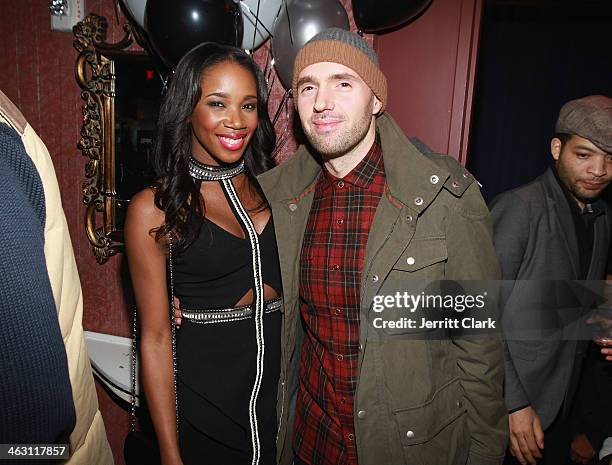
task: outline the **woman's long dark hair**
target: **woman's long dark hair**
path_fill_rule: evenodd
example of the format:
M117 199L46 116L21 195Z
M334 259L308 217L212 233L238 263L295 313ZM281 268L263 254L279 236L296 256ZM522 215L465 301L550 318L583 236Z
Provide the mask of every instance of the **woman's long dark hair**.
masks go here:
M195 47L184 56L177 66L173 78L161 105L158 123L158 134L153 160L158 177L155 186L155 205L165 213L165 223L155 230L156 241L171 235L176 238L175 247L181 251L192 242L198 233L204 213L203 200L200 193L200 183L193 180L189 173L189 160L191 153L192 130L191 121L192 115L201 97L201 81L203 73L212 66L226 62L237 63L251 72L256 80L257 88L257 100L258 126L244 155L247 176L251 185L265 198L255 178L259 174L275 166L271 154L275 145L275 132L268 113L268 99L266 82L262 72L250 56L239 48L208 42Z

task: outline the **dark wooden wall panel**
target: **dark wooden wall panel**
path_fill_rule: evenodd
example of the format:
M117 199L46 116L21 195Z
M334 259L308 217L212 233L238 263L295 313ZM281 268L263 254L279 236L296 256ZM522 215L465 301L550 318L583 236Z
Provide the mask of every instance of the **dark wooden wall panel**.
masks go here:
M482 0L434 0L428 9L412 23L396 31L378 36L375 42L382 68L389 80L389 112L407 134L418 137L433 149L451 155L464 164L467 157L469 133L482 7Z

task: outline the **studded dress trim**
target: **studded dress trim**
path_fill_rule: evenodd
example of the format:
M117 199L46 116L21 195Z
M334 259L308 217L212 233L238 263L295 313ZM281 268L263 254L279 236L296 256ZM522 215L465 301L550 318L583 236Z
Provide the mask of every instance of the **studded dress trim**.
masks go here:
M233 184L231 178L244 171L244 159L234 166L228 167L210 166L200 162L191 156L189 162L189 171L191 176L202 181L219 181L233 209L246 231L251 245L253 277L255 293L254 302L246 308L221 309L210 312L205 311L189 310L183 313L184 317L198 323L214 323L228 321L235 321L253 316L255 323L255 332L257 348L256 361L256 374L249 402L249 420L253 453L252 458L252 465L258 465L261 454L261 448L256 410L257 401L263 378L264 342L263 319L264 313L278 309L281 305L273 309L270 302L265 308L264 303L264 288L262 274L262 267L259 240L257 232L250 217L241 202Z
M183 308L181 311L182 318L186 319L194 323L203 324L225 323L227 322L244 320L252 318L254 311L252 303L235 307L220 309L189 309ZM268 314L279 310L281 306L281 299L275 299L265 303L264 313Z
M252 465L258 465L261 453L261 450L256 409L257 398L261 387L263 375L264 345L263 319L264 311L264 290L262 274L262 268L258 235L250 217L243 206L233 185L231 179L223 179L221 184L237 214L240 220L244 225L250 241L252 252L252 266L254 277L255 298L253 304L257 348L256 361L256 375L249 403L249 418L251 430L251 439L253 452L252 461Z

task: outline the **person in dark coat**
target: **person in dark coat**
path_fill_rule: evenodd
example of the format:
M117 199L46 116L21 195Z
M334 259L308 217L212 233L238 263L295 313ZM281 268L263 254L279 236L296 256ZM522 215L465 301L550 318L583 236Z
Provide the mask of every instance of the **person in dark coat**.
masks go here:
M514 284L505 287L503 320L505 327L518 331L505 344L505 399L509 414L510 450L515 459L508 457L508 463L541 463L559 465L569 456L570 439L566 420L580 376L582 361L589 342L566 337L563 332L579 317L584 305L572 308L559 295L564 285L575 280L600 280L605 278L612 220L610 208L599 198L612 179L612 99L605 96L589 96L566 103L561 109L550 145L554 163L544 174L528 184L499 195L491 204L496 250L502 270L502 279ZM543 322L555 331L540 337L535 334Z

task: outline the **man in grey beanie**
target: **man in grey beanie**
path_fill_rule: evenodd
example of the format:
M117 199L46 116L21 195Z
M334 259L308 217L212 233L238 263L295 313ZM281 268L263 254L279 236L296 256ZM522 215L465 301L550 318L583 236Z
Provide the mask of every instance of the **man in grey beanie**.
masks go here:
M501 341L484 338L433 340L421 329L393 329L390 334L375 329L373 304L384 296L392 296L420 283L441 280L497 280L500 274L492 242L490 218L475 179L451 157L432 153L421 143L408 140L392 118L383 111L388 100L386 79L371 46L359 34L331 28L316 35L299 51L294 64L292 94L307 141L288 161L258 178L273 211L283 281L284 321L279 408L278 456L280 464L337 465L463 464L498 465L502 461L507 441L507 419L502 396L503 361Z
M505 300L504 321L513 325L535 311L558 322L561 329L576 318L576 312L568 315L564 300L550 290L550 283L563 283L573 280L601 280L605 277L612 220L609 209L599 197L612 179L612 98L599 95L569 101L561 108L550 147L554 165L542 175L528 184L500 195L491 204L495 235L495 245L502 271L502 279L517 282ZM583 359L588 350L588 341L569 340L559 331L540 340L507 340L505 355L505 396L509 417L511 456L506 463L552 464L557 465L568 462L571 448L572 458L586 460L589 454L593 457L603 438L589 440L584 434L572 442L567 421L580 376ZM526 292L523 283L529 283L531 292ZM536 294L543 300L533 301Z

